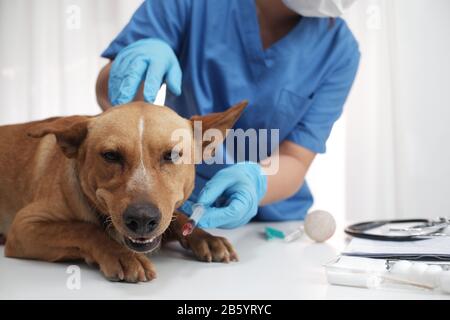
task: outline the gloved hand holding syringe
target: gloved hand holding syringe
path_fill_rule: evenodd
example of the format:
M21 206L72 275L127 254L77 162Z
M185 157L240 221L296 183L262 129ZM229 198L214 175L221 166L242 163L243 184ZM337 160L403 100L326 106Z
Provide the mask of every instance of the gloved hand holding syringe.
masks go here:
M198 224L202 228L218 228L231 229L239 227L249 222L258 213L258 206L265 194L267 189L267 178L263 172L259 164L247 161L234 164L218 171L214 175L205 185L198 196L194 201L188 199L179 209L191 218L190 226L194 226ZM184 232L188 233L189 227L187 225ZM196 203L203 206L195 206ZM196 210L194 215L194 205Z

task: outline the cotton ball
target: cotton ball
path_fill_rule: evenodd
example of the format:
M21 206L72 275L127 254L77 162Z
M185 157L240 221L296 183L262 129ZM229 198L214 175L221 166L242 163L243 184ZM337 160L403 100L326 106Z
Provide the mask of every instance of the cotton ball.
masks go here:
M329 239L334 233L336 229L336 225L335 221L333 217L329 212L320 210L316 210L309 213L306 217L304 223L304 229L306 234L313 240L317 242L323 242Z
M420 262L416 263L413 263L410 269L410 274L409 272L408 278L409 280L414 281L415 279L419 281L419 282L424 279L424 274L428 268L428 265L425 263Z
M439 278L443 272L441 267L437 265L429 265L429 266L425 271L423 275L423 278L425 282L430 284L434 287L438 286L439 284Z
M404 260L400 260L400 261L395 262L390 271L392 274L401 275L405 275L409 273L410 269L412 266L412 262Z
M443 271L439 279L439 286L442 291L446 293L450 293L450 271Z

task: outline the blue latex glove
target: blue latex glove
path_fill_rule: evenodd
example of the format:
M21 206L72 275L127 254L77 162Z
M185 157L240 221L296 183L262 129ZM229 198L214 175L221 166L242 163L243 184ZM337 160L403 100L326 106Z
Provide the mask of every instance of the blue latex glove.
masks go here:
M256 163L252 162L242 162L218 171L206 184L200 194L197 202L203 204L205 208L204 214L197 225L202 228L235 228L247 223L257 214L258 204L264 196L267 190L267 178L263 173L260 166ZM188 202L180 208L189 215L192 214L191 206L193 202Z
M145 80L143 93L145 101L150 102L154 101L163 81L165 81L169 90L176 95L181 95L181 85L182 73L176 55L168 44L158 39L150 38L140 40L133 43L121 50L114 60L111 66L108 85L109 87L108 93L111 104L114 105L124 104L132 101L136 94L142 81Z

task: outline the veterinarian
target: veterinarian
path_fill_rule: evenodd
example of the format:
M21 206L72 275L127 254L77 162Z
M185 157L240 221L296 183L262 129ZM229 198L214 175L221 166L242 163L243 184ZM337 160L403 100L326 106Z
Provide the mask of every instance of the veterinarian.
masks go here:
M249 222L252 218L274 221L302 219L313 203L313 196L304 178L317 153L326 152L326 141L335 122L340 116L357 71L360 57L358 45L347 25L339 17L355 0L147 0L137 10L130 21L104 52L102 56L111 60L100 72L97 84L97 97L102 109L136 100L153 102L162 83L166 82L168 90L165 103L184 117L221 111L239 101L248 98L250 105L234 127L244 129L279 129L279 169L276 174L266 175L263 167L256 162L247 161L229 165L198 165L195 190L191 200L206 204L206 212L199 225L206 228L211 227L234 228ZM222 195L227 200L221 207L215 202ZM189 206L183 206L189 215Z

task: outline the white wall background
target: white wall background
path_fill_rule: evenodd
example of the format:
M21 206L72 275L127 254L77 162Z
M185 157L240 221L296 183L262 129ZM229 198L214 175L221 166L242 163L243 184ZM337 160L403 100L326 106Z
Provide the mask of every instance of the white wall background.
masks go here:
M40 118L60 114L95 114L100 112L95 99L95 83L98 72L105 62L99 55L118 32L122 29L142 0L0 0L0 97L0 124Z
M450 0L360 0L345 16L360 43L362 58L360 69L343 117L336 125L328 144L328 153L317 158L307 177L316 196L316 208L326 209L334 213L339 222L379 218L450 215L450 103L450 18ZM12 123L58 115L99 113L94 91L97 74L104 62L98 55L127 22L142 0L0 0L0 124Z
M343 117L336 126L329 141L330 153L318 158L310 175L316 196L316 206L326 208L336 213L338 218L355 221L364 219L450 216L450 125L450 61L449 57L450 47L450 0L359 0L345 17L359 41L362 57L360 69Z

